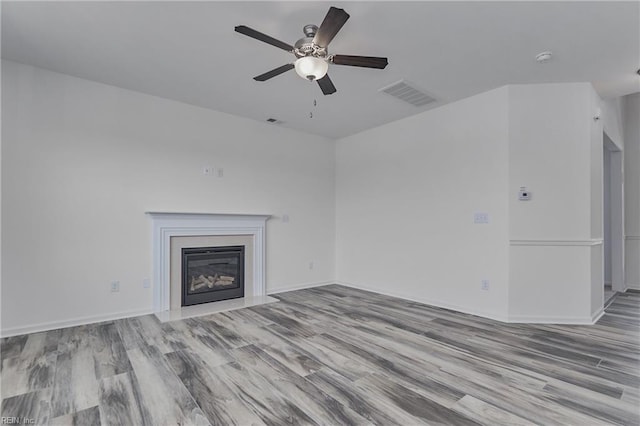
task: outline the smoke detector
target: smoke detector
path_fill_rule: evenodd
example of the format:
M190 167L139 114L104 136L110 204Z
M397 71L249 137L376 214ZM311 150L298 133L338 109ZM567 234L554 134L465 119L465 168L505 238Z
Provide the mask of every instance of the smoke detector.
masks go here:
M552 52L550 51L546 51L539 53L535 58L538 63L545 63L551 60L552 58Z

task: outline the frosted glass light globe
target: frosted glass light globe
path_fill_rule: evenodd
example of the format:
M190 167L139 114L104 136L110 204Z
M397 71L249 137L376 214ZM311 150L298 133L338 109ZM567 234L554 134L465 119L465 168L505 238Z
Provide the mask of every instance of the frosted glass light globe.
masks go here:
M328 63L323 59L311 56L308 56L297 59L295 63L295 70L298 75L310 81L317 80L323 78L326 74L328 70Z

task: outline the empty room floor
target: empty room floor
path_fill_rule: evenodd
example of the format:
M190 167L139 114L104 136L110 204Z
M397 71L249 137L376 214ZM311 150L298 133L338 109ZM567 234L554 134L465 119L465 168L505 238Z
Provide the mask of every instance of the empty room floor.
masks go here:
M434 424L540 424L571 425L640 424L640 341L640 292L618 294L596 326L572 326L508 324L336 285L277 294L281 302L163 324L151 315L2 339L2 416L32 419L38 424L127 425L371 424L390 425Z

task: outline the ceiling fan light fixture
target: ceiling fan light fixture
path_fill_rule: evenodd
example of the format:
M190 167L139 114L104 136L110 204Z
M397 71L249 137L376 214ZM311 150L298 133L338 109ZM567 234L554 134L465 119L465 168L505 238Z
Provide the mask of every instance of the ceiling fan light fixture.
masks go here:
M265 34L243 25L236 26L234 31L283 50L293 55L297 58L294 63L286 64L254 77L254 80L263 82L294 69L299 76L309 81L317 81L319 87L324 95L330 95L336 92L336 88L327 73L330 61L332 65L342 65L378 69L384 69L389 63L386 57L377 57L350 55L328 55L328 45L350 17L350 15L342 9L331 6L320 26L309 24L304 26L303 30L305 37L297 41L293 46Z
M295 60L295 72L301 77L310 81L318 80L324 77L328 70L328 63L324 59L312 56L305 56Z

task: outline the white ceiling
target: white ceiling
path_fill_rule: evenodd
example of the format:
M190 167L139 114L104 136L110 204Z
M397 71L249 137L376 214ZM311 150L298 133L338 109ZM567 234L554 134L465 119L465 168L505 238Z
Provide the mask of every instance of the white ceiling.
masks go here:
M262 121L273 116L284 123L279 125L333 138L342 137L426 110L403 103L377 90L403 78L441 99L440 105L507 84L524 83L591 81L602 97L615 97L640 91L640 78L635 72L640 66L640 2L219 2L2 2L2 57L8 59L76 76ZM255 82L252 77L292 61L292 54L234 32L235 25L246 25L291 44L301 37L303 24L320 24L330 5L343 8L352 16L330 45L330 53L389 57L389 65L384 71L332 65L328 71L339 92L324 97L315 83L309 83L290 71L267 82ZM534 57L543 50L552 50L555 58L547 64L536 64Z

